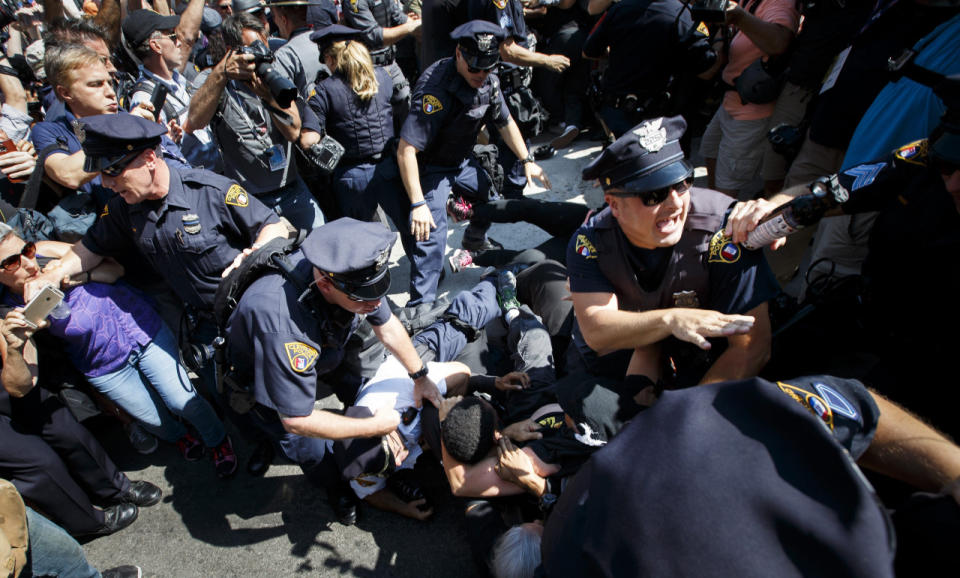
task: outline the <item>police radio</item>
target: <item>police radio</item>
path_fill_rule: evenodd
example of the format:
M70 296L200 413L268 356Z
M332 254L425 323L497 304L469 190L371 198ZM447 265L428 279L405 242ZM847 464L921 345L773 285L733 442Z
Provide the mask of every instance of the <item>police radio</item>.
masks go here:
M305 157L322 172L325 174L331 174L336 167L344 153L345 149L340 143L328 135L324 135L322 139L318 142L305 149L301 149Z

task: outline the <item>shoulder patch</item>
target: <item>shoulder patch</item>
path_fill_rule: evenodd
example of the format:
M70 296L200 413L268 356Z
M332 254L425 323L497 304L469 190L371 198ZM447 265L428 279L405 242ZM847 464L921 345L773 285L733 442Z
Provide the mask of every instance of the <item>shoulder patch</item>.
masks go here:
M307 371L311 368L318 357L318 351L311 346L301 342L286 342L284 346L291 368L298 373L302 373Z
M354 13L358 13L359 10L358 5L358 0L349 0L350 10Z
M249 198L248 194L243 187L238 184L233 184L228 190L225 197L225 204L240 207L247 207L249 203Z
M922 166L927 166L928 146L928 139L922 139L900 147L895 153L895 158L911 164Z
M105 217L109 215L109 211L108 204L105 204L99 216L101 218Z
M827 404L835 413L854 420L860 421L860 416L855 406L842 395L831 387L823 383L815 382L814 387Z
M704 22L700 22L697 27L697 31L705 36L710 36L710 32L707 26Z
M732 242L731 238L726 235L723 229L715 233L711 239L709 247L708 262L726 263L731 264L738 261L741 255L741 251L740 247Z
M872 184L881 171L886 167L886 162L871 164L863 164L852 167L844 172L844 174L853 177L854 181L849 189L854 191ZM925 166L925 163L913 163L916 164L921 164Z
M430 115L443 110L443 106L440 100L436 97L432 95L426 94L423 98L423 103L422 108L424 113Z
M508 0L492 0L493 4L499 9L501 10L505 9Z
M777 384L780 390L804 407L812 414L819 419L832 431L834 430L833 413L831 408L824 399L817 395L802 389L783 382L778 381Z
M597 251L590 241L585 235L581 234L577 236L575 249L577 253L586 259L598 259Z

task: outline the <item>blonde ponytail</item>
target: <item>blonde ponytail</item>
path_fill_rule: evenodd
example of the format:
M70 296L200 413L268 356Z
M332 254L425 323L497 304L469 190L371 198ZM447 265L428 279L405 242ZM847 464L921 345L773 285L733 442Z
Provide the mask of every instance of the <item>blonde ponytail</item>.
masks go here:
M364 101L370 100L377 94L379 87L377 82L371 57L366 47L358 41L339 41L332 44L326 51L333 59L337 70L345 77L352 90Z

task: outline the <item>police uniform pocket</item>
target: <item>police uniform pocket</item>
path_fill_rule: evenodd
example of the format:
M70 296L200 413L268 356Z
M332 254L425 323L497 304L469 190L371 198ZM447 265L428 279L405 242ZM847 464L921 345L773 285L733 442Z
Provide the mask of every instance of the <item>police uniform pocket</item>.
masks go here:
M216 235L203 232L195 234L185 233L178 229L178 239L181 252L185 260L189 262L199 271L206 274L219 275L232 260L226 257L228 247L218 248L218 240Z

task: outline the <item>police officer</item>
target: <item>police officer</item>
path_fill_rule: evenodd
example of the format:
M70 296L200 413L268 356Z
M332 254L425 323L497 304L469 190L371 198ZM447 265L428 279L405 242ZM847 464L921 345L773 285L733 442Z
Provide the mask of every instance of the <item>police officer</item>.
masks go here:
M422 74L414 91L411 111L401 131L397 160L407 199L388 194L380 204L398 227L405 250L411 261L410 305L434 302L442 268L447 228L445 206L453 182L465 167L480 129L485 124L496 129L515 155L523 159L526 176L540 181L549 189L549 180L541 168L535 163L506 107L497 78L491 71L499 60L499 45L505 35L500 27L483 21L471 21L456 28L451 35L458 43L454 56L439 60Z
M395 126L399 129L406 117L409 109L410 95L410 85L396 61L396 43L411 35L419 36L421 20L415 13L404 14L396 0L350 0L343 8L343 23L349 27L362 31L364 41L370 50L374 66L385 67L392 80L393 86Z
M730 198L717 192L691 187L693 172L678 142L687 127L682 117L657 118L634 127L604 151L583 170L583 179L598 179L609 207L589 219L571 238L567 251L567 266L577 324L574 333L574 346L568 350L568 370L581 367L622 379L628 363L633 372L672 385L685 385L755 375L769 357L770 329L766 303L779 289L761 252L743 251L720 231ZM667 358L674 358L677 374L675 378L660 367ZM726 337L726 349L716 355L723 346L708 339Z
M317 378L334 370L343 361L345 344L364 317L373 327L373 331L415 381L414 396L418 406L425 397L438 406L441 397L401 323L392 314L384 298L389 288L388 256L397 235L380 225L342 217L313 231L292 258L293 276L311 288L303 295L298 285L279 273L267 273L247 287L229 321L227 331L232 369L239 383L251 383L256 404L251 413L256 424L273 438L286 456L298 463L311 481L335 490L339 484L335 463L328 450L329 440L383 435L397 428L400 415L390 406L365 419L355 419L315 408ZM352 523L356 515L350 504L334 504L342 523ZM355 391L344 396L351 400Z
M195 332L202 339L212 340L216 333L212 323L202 321L212 310L214 296L223 273L241 260L249 250L274 238L287 236L287 228L276 215L235 182L210 172L196 169L171 169L157 153L157 145L166 127L122 112L117 115L100 115L83 119L83 150L86 156L84 171L101 174L104 186L118 193L106 206L94 226L60 261L60 266L26 285L24 297L28 302L43 285L93 268L106 256L111 256L133 245L150 265L165 278L175 294L201 316L202 327Z
M309 101L309 105L318 118L323 132L344 146L345 151L334 172L333 189L342 215L360 220L369 221L374 219L382 188L391 181L386 173L396 176L391 169L392 161L380 162L391 155L385 149L395 134L391 101L395 96L389 73L382 67L373 67L366 47L358 41L361 31L340 25L332 25L316 31L309 37L319 45L323 60L333 75L319 83Z
M329 75L329 71L324 69L322 59L316 43L312 41L310 35L312 28L307 19L308 6L313 5L333 8L327 0L321 2L317 0L278 0L268 3L272 10L274 21L281 35L287 42L274 53L276 69L293 81L301 97L305 99L309 97L316 83L324 77Z
M677 109L677 83L681 79L702 73L711 68L717 56L711 50L705 26L698 30L686 9L686 5L678 0L658 0L651 2L624 0L613 5L590 33L583 46L583 56L592 59L608 58L609 65L602 77L602 101L599 113L607 128L617 138L642 120L670 114ZM663 54L663 58L637 58L637 55L652 52Z

